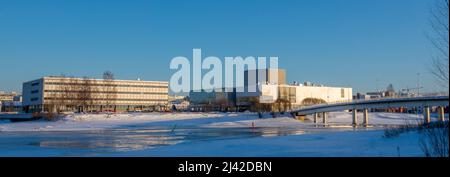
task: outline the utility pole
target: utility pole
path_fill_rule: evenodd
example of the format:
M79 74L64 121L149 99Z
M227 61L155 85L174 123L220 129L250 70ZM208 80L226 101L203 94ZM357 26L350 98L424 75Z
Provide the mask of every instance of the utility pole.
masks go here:
M417 96L420 96L420 73L417 73Z
M376 82L376 91L379 92L380 92L379 89L379 79L377 77Z

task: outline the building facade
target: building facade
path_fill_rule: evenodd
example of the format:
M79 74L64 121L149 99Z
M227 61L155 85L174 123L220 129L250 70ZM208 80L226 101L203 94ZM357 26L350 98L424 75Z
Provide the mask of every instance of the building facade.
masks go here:
M271 84L260 84L256 92L247 92L237 93L237 106L250 106L256 102L259 103L264 103L268 104L275 103L280 100L287 102L293 106L291 107L296 107L309 105L323 103L339 102L352 101L352 88L333 87L319 86L291 85L283 84L285 85Z
M6 101L1 103L0 104L0 112L17 113L22 111L23 105L22 107L22 102L18 101Z
M189 109L192 111L228 111L233 109L236 105L236 94L235 89L231 89L232 91L227 93L227 89L223 88L219 91L214 90L208 91L203 90L201 91L191 91L189 94L189 103L190 101Z
M56 112L64 111L87 112L113 112L143 110L158 110L165 109L168 103L168 82L131 80L108 80L84 78L52 77L45 77L39 79L23 83L23 104L25 112Z
M0 102L4 102L19 101L20 94L19 94L15 92L6 92L0 91Z
M19 93L15 92L6 92L0 91L0 112L20 112L22 107L21 108L22 97Z
M259 84L286 84L286 71L282 69L258 69L256 70L248 70L244 71L244 84L246 87L251 86L255 86Z

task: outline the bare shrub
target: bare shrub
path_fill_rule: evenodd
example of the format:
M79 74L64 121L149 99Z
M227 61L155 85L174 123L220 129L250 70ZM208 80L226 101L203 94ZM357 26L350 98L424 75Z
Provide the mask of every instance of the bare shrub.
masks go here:
M43 116L44 120L49 121L55 121L59 119L59 117L57 113L47 112L49 113L45 113Z
M384 135L382 135L386 138L392 138L400 136L400 134L409 132L418 130L420 126L418 124L414 124L408 123L407 124L398 126L392 128L388 128L384 130Z
M441 122L424 126L420 131L420 140L419 140L422 151L424 152L426 157L449 157L449 128L448 121L444 122Z

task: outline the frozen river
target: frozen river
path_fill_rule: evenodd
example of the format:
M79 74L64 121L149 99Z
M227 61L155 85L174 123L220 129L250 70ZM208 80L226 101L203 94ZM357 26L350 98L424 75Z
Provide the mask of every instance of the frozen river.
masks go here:
M371 127L364 127L352 128L351 123L351 113L330 113L330 121L328 126L316 125L308 121L299 121L288 117L260 119L253 115L241 114L125 114L106 119L104 115L85 115L71 116L59 121L40 121L17 123L0 122L0 156L144 156L165 156L204 155L233 156L227 151L231 149L239 155L264 155L301 156L314 154L313 152L320 152L317 156L322 156L341 143L350 143L340 147L349 147L348 155L352 156L354 146L359 144L364 149L378 148L373 143L390 148L393 142L387 142L382 137L383 131L367 131L371 130L382 130L387 127L404 124L406 119L416 123L419 118L415 115L384 113L373 114L370 121ZM401 143L397 146L414 147L417 141L400 141ZM278 146L277 151L268 152L265 150ZM319 146L331 148L318 150ZM376 153L385 152L381 148ZM346 155L338 152L334 155ZM256 148L247 149L249 145ZM410 150L415 154L417 149ZM408 139L415 139L414 135Z
M254 128L244 127L220 128L212 128L193 126L184 126L180 127L172 126L151 126L145 127L134 126L112 129L98 130L62 131L13 132L0 132L0 156L97 156L99 155L106 156L110 153L116 153L141 150L173 145L185 142L196 142L245 139L259 137L271 137L307 134L323 132L353 130L358 130L347 126L335 128L324 128L319 126L285 127L258 127ZM359 128L364 130L377 128L374 127L370 128Z

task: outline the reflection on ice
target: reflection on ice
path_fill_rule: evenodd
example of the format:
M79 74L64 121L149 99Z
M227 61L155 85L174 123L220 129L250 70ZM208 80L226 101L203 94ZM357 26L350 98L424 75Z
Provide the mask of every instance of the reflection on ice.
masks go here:
M5 132L0 134L0 152L2 149L20 146L28 146L46 149L55 149L67 151L67 155L74 156L81 156L93 154L99 154L140 150L172 145L184 142L209 141L228 139L242 139L256 137L271 137L278 136L299 135L316 132L350 130L356 130L352 126L336 125L327 125L327 128L313 126L281 127L246 127L218 128L194 126L179 126L175 128L173 125L167 126L153 126L131 127L116 129L97 130L87 131L67 131L21 132Z

